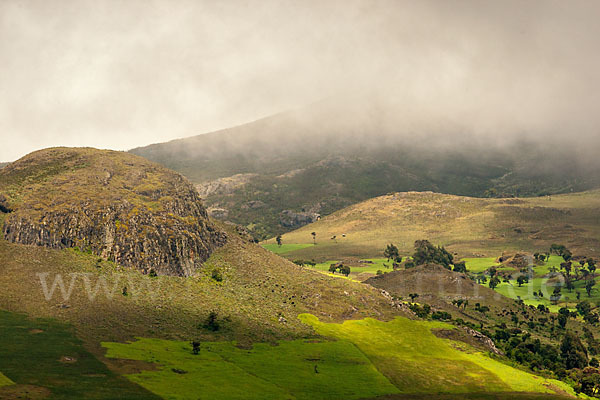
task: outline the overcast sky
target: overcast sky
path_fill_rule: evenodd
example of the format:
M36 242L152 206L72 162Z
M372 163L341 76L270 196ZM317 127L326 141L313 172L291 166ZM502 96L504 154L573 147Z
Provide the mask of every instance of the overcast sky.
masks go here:
M424 115L445 115L491 137L522 132L543 137L551 134L595 143L600 125L600 23L600 1L484 1L320 0L274 1L92 0L0 0L0 161L11 161L37 149L58 145L126 149L225 128L325 98L356 90L384 93L392 108L409 104Z

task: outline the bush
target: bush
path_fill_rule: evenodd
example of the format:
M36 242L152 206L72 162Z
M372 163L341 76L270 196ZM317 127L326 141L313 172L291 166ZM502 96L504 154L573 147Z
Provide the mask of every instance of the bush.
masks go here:
M204 328L209 330L215 332L219 330L221 326L218 320L218 314L215 310L211 311L206 319L205 323L203 326Z
M216 268L212 270L211 277L214 281L218 282L222 282L223 281L223 277L221 271L218 269Z
M437 320L450 320L452 319L451 315L447 312L443 311L437 311L432 314L432 319Z

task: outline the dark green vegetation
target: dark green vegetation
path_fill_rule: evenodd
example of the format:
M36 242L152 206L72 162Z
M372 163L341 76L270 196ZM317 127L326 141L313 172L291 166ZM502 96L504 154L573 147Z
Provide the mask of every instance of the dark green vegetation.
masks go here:
M500 146L487 142L481 143L456 127L456 137L462 138L458 144L447 124L442 131L433 124L428 128L429 136L421 132L416 142L411 127L401 127L374 104L367 106L359 104L340 110L338 102L324 101L301 110L281 114L226 130L135 149L131 152L162 164L183 174L196 184L209 207L215 209L215 214L248 227L260 238L271 237L310 222L316 214L326 215L354 203L395 191L424 190L479 197L490 196L529 196L585 190L598 187L600 180L595 161L581 160L568 154L568 148L558 152L550 143L546 145L522 143ZM374 130L373 124L375 120L380 122ZM286 210L293 212L282 214Z
M600 349L598 339L598 326L585 323L582 317L563 308L558 314L551 313L546 307L529 305L504 297L491 289L477 284L467 275L450 271L438 265L425 265L392 272L369 279L367 283L384 289L398 299L410 299L410 307L420 318L447 321L467 332L467 342L474 346L496 352L495 348L487 338L493 339L495 346L511 360L541 375L563 380L573 385L576 391L591 395L598 391L600 379L596 358ZM439 333L441 337L456 338L456 332L445 331ZM565 313L569 316L562 322Z
M54 399L107 399L117 395L121 399L158 399L159 397L113 372L84 348L81 341L75 337L74 332L69 326L51 319L29 319L24 315L0 311L0 372L15 383L4 387L0 378L0 398L26 398L35 399L48 397Z

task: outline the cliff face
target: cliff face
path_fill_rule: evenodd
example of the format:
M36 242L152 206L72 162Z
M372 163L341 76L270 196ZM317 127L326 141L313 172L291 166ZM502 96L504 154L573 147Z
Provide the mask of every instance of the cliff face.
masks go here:
M0 203L4 211L8 213L3 230L4 237L11 242L56 248L75 247L114 261L122 265L136 268L147 274L152 268L160 275L192 276L214 249L226 242L226 235L212 226L199 196L193 186L181 175L139 157L120 152L85 149L55 148L33 153L0 170Z

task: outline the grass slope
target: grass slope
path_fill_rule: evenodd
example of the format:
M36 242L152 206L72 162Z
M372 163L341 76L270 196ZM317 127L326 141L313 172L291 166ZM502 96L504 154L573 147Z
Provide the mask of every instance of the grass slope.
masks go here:
M162 276L152 278L137 271L106 261L98 262L98 257L70 249L61 250L13 244L0 239L0 276L0 309L26 313L34 317L52 317L72 323L81 337L100 354L98 342L128 340L138 336L185 340L195 338L215 340L224 339L246 342L301 338L312 335L312 330L295 318L298 314L308 312L336 321L352 318L376 317L391 318L398 313L377 290L348 280L334 279L314 271L307 271L249 242L246 237L237 235L235 228L223 225L222 230L229 230L229 243L215 251L207 261L201 274L192 278ZM211 310L217 311L223 328L216 333L198 327L203 324ZM212 278L213 271L218 271L222 278L221 283ZM63 284L65 294L58 285L52 290L58 278ZM123 287L128 289L128 296L121 295Z
M132 343L104 343L108 357L131 359L161 365L158 369L128 375L131 380L168 399L198 398L231 399L241 398L294 399L370 398L382 395L427 393L431 395L448 392L457 395L479 393L495 393L494 398L507 399L519 393L573 396L573 391L563 383L542 378L516 369L472 348L466 344L438 338L432 333L432 329L455 329L450 325L439 322L415 321L400 317L386 323L371 319L346 321L342 324L320 322L314 315L304 314L299 317L319 333L336 341L297 340L279 343L275 346L258 343L248 349L240 349L230 342L203 342L199 355L192 355L190 343L149 339L140 339ZM235 380L237 385L226 384Z
M352 342L368 356L378 368L404 393L462 393L485 392L529 392L552 393L568 390L568 386L558 381L544 379L508 366L483 354L464 347L459 351L456 343L436 337L430 330L437 328L455 329L452 325L439 322L412 321L404 318L397 318L389 322L383 322L371 319L347 321L341 324L319 322L316 317L309 315L301 315L302 320L312 326L322 335Z
M434 243L444 245L462 257L496 257L504 251L546 251L552 243L563 243L578 255L596 256L600 254L600 191L580 193L539 198L513 199L482 199L430 193L398 193L379 197L348 207L307 226L283 235L283 245L304 245L313 243L311 232L316 232L317 244L282 254L291 259L337 260L346 257L380 257L387 243L395 243L403 254L410 254L415 240L427 238ZM275 243L272 238L266 244ZM331 239L335 234L336 240Z
M41 395L48 394L54 399L105 399L117 396L122 399L154 399L158 397L109 370L106 366L86 350L75 336L72 328L65 324L49 319L29 319L24 315L0 311L0 371L0 397L29 398L28 392L33 392Z
M155 371L144 371L140 374L128 375L130 379L166 399L307 399L357 399L399 392L371 363L355 346L348 342L310 341L301 340L281 342L276 346L265 344L256 344L248 349L240 349L230 342L203 342L199 356L192 355L190 343L148 339L141 339L131 344L103 343L108 348L107 357L124 358L138 360L160 364L160 369Z

